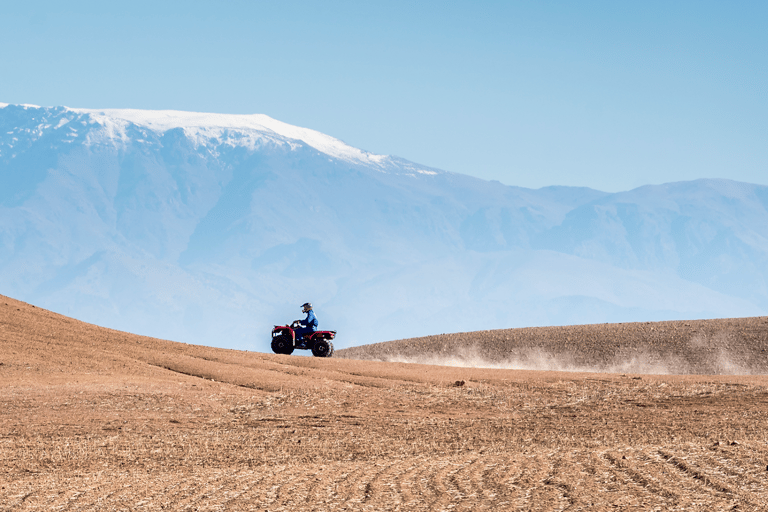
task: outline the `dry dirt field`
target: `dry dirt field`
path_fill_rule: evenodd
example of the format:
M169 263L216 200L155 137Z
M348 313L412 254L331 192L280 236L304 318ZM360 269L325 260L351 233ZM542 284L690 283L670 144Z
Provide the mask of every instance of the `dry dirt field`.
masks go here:
M705 327L688 326L702 336L685 339L674 323L642 324L657 344L655 350L644 350L637 330L615 326L571 328L583 333L583 340L563 328L537 340L520 330L479 333L472 338L481 350L486 342L511 352L487 357L502 362L519 361L540 343L550 339L539 362L569 353L574 367L606 367L620 362L615 355L643 349L639 360L653 364L654 355L676 356L679 364L692 359L724 372L747 368L754 375L652 375L448 367L348 359L319 359L208 348L137 336L88 325L0 295L0 510L228 510L233 511L416 510L702 510L768 510L768 377L757 374L764 365L763 347L768 341L768 318L726 320L705 337ZM425 339L394 343L435 351L441 344ZM345 357L379 357L360 348L338 352ZM728 364L707 360L723 356L714 340L727 345ZM687 348L713 354L689 356L674 351ZM406 357L398 347L385 356L391 360ZM415 355L445 357L443 353Z

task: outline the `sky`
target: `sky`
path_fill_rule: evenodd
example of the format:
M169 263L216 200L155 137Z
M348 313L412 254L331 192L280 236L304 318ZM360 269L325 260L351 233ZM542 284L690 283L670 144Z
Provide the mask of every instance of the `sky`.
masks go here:
M531 188L553 185L585 186L612 192L645 185L702 178L726 178L768 185L768 4L764 1L460 1L193 1L0 1L0 102L87 108L165 109L240 114L261 113L294 125L315 129L370 152L395 155L432 167Z

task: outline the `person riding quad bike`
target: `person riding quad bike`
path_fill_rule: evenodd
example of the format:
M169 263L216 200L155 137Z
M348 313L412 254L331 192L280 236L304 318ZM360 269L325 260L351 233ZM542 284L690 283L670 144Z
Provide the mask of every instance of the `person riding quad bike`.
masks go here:
M332 341L336 335L336 331L319 331L317 318L314 313L311 303L302 304L302 311L308 316L303 320L295 320L289 325L275 325L272 331L271 347L274 353L288 355L292 354L295 349L311 350L314 357L331 357L334 351Z
M294 330L297 340L303 339L305 335L309 335L318 330L318 320L315 314L311 303L307 302L302 305L302 312L308 314L304 320L297 320L296 323L299 326Z

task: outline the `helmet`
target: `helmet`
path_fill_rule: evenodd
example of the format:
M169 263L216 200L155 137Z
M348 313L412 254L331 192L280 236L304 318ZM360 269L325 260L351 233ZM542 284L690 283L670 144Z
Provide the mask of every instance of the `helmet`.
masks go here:
M305 313L312 309L312 304L308 302L302 305L302 309Z

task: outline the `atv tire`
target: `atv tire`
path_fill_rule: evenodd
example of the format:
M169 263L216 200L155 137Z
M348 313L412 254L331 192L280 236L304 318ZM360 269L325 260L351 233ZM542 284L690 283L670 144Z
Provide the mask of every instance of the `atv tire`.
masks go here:
M319 339L315 341L312 347L312 352L313 356L318 357L331 357L334 351L333 344L329 340L325 339Z
M283 335L273 338L271 343L271 347L274 353L279 354L291 355L294 350L294 347L289 336Z

